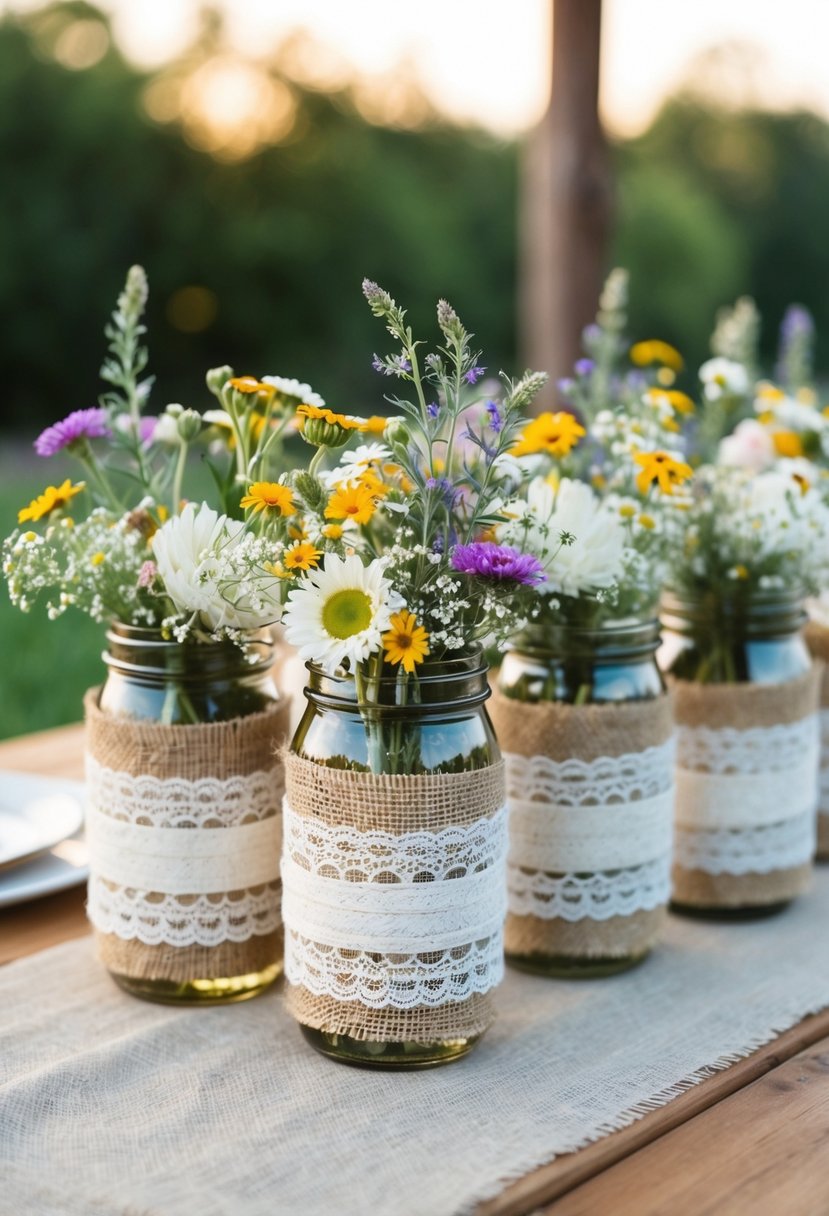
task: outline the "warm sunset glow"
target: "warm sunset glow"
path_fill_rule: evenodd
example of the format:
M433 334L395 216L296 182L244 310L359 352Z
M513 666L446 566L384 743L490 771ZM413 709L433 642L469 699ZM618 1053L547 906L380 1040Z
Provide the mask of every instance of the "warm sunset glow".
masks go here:
M186 87L163 79L153 83L145 101L155 121L182 121L189 141L223 158L240 157L289 133L294 117L291 96L261 67L277 50L287 74L309 88L334 89L353 83L361 110L371 120L415 126L424 113L415 82L432 105L457 120L478 123L501 135L512 135L531 126L543 111L549 88L549 0L420 0L416 5L396 6L382 0L345 4L338 0L223 0L229 52L198 71ZM619 134L634 134L647 124L662 100L685 80L690 63L703 51L719 47L726 66L706 69L723 99L778 108L807 105L829 116L829 80L824 63L829 31L829 6L813 0L789 0L784 11L770 0L750 4L727 0L703 0L667 6L664 0L605 0L601 104L608 128ZM128 56L143 67L158 67L184 51L197 31L201 0L101 0L101 7L112 15L115 35ZM106 52L105 36L95 21L72 22L51 52L70 68L90 67ZM0 7L27 11L40 6L39 0L0 0ZM737 56L727 54L727 44L737 42L745 49Z

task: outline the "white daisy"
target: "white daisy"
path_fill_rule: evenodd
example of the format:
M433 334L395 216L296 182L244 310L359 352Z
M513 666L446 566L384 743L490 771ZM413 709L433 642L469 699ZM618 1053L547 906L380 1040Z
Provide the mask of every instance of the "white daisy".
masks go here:
M385 563L377 559L365 565L359 556L353 554L342 559L330 553L325 556L325 568L309 572L289 595L283 619L286 641L297 649L301 658L311 660L332 674L348 659L351 669L381 647L381 636L388 627L392 614L404 606L404 601L384 576Z
M743 395L749 391L749 378L745 367L740 363L721 357L715 357L704 363L699 370L699 376L703 383L703 391L707 400L714 401L725 395Z
M300 382L294 378L289 378L271 375L262 376L262 382L275 388L280 394L297 399L303 403L321 408L325 407L325 401L319 394L315 393L307 383Z
M366 468L373 463L383 462L391 460L392 454L390 449L383 444L375 442L358 446L354 450L343 453L341 460L342 466L351 466L354 470Z
M253 538L247 534L243 523L218 514L206 504L188 503L180 515L172 517L155 534L152 541L154 559L168 595L179 613L198 613L203 624L210 630L258 628L279 619L281 609L277 578L260 579L258 586L246 586L243 592L232 560Z

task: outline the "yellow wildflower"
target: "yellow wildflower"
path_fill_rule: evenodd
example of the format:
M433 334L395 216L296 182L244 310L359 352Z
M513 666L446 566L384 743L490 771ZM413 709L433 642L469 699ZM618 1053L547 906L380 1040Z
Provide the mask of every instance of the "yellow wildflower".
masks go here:
M639 514L638 521L639 525L647 530L651 530L655 528L655 521L652 516L645 513Z
M350 519L358 524L365 524L370 520L376 509L376 497L369 487L361 483L341 485L330 498L324 513L326 518L337 520Z
M677 461L664 451L638 453L634 454L634 462L641 466L641 470L636 477L636 484L640 493L645 494L653 483L664 493L671 495L676 487L682 484L693 475L693 471L689 465L681 461Z
M18 524L28 520L35 522L49 515L54 511L63 508L71 499L85 488L85 483L81 482L74 486L68 478L58 487L49 486L26 507L21 509L18 513Z
M244 376L231 378L228 383L235 389L243 393L251 394L260 392L273 393L273 388L265 383L259 381L255 376L245 375Z
M92 556L90 560L92 565L96 567L100 565L104 562L105 558L105 554L103 552L99 551Z
M284 565L290 571L305 571L314 567L318 564L323 551L316 549L312 542L298 541L286 550L284 556Z
M646 401L655 407L668 406L675 412L686 415L694 414L695 404L692 398L681 391L661 388L653 388L646 394Z
M333 540L337 540L341 539L344 533L344 528L342 524L332 523L322 527L322 534L327 538Z
M635 365L643 367L655 364L660 364L676 372L681 371L685 362L677 349L666 342L656 339L637 342L630 349L630 359Z
M386 661L393 665L401 664L404 670L410 674L414 672L416 664L421 663L430 652L428 644L429 635L423 626L418 625L415 615L407 611L403 611L392 616L390 620L390 629L382 637Z
M750 577L750 573L747 567L741 563L734 567L734 573L737 579L742 580L746 580Z
M274 482L257 482L249 486L247 493L241 500L240 506L245 509L251 508L254 513L277 512L283 516L292 515L297 512L293 502L293 492L290 487Z
M773 433L772 437L777 454L782 457L795 458L803 455L803 446L801 438L796 432L788 430L781 430Z
M622 504L619 508L619 515L623 518L632 518L636 513L636 508L630 504Z
M566 456L586 432L572 413L564 411L554 413L546 412L530 422L517 442L511 449L511 454L515 456L530 455L544 452L554 456Z

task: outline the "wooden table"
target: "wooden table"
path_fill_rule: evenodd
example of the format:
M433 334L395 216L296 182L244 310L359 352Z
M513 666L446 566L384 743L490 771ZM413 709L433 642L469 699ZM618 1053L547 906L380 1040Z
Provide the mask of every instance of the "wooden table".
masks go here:
M750 1057L719 1073L624 1130L609 1135L587 1149L560 1158L509 1186L499 1197L480 1206L477 1216L517 1216L524 1213L548 1213L554 1216L776 1216L825 1216L829 1211L829 1170L824 1156L829 1150L829 1010L805 1020ZM90 932L83 911L84 891L80 888L0 912L0 964ZM82 778L81 728L72 726L0 743L0 767L72 778Z

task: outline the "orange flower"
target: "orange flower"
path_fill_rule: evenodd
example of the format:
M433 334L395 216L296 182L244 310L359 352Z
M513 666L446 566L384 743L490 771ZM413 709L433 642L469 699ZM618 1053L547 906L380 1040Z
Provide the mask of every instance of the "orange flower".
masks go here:
M636 453L633 460L641 466L641 472L637 474L636 483L640 493L645 494L654 482L664 494L671 495L676 487L682 484L693 475L693 470L688 464L676 460L664 451Z
M376 497L369 487L361 483L341 485L330 498L324 513L326 518L337 520L349 519L358 524L365 524L370 520L376 509Z
M85 483L81 482L74 486L68 478L58 487L49 486L26 507L21 509L18 513L18 524L28 520L35 522L66 506L71 499L85 488Z
M392 616L389 623L391 627L382 637L386 661L394 665L401 665L406 672L410 674L414 672L416 664L421 663L430 652L428 644L429 635L423 626L418 625L415 615L407 611L403 611Z
M586 434L585 428L581 426L573 414L564 411L554 413L546 412L530 422L517 442L511 449L512 456L519 456L546 453L553 456L565 456L575 447L581 437Z

